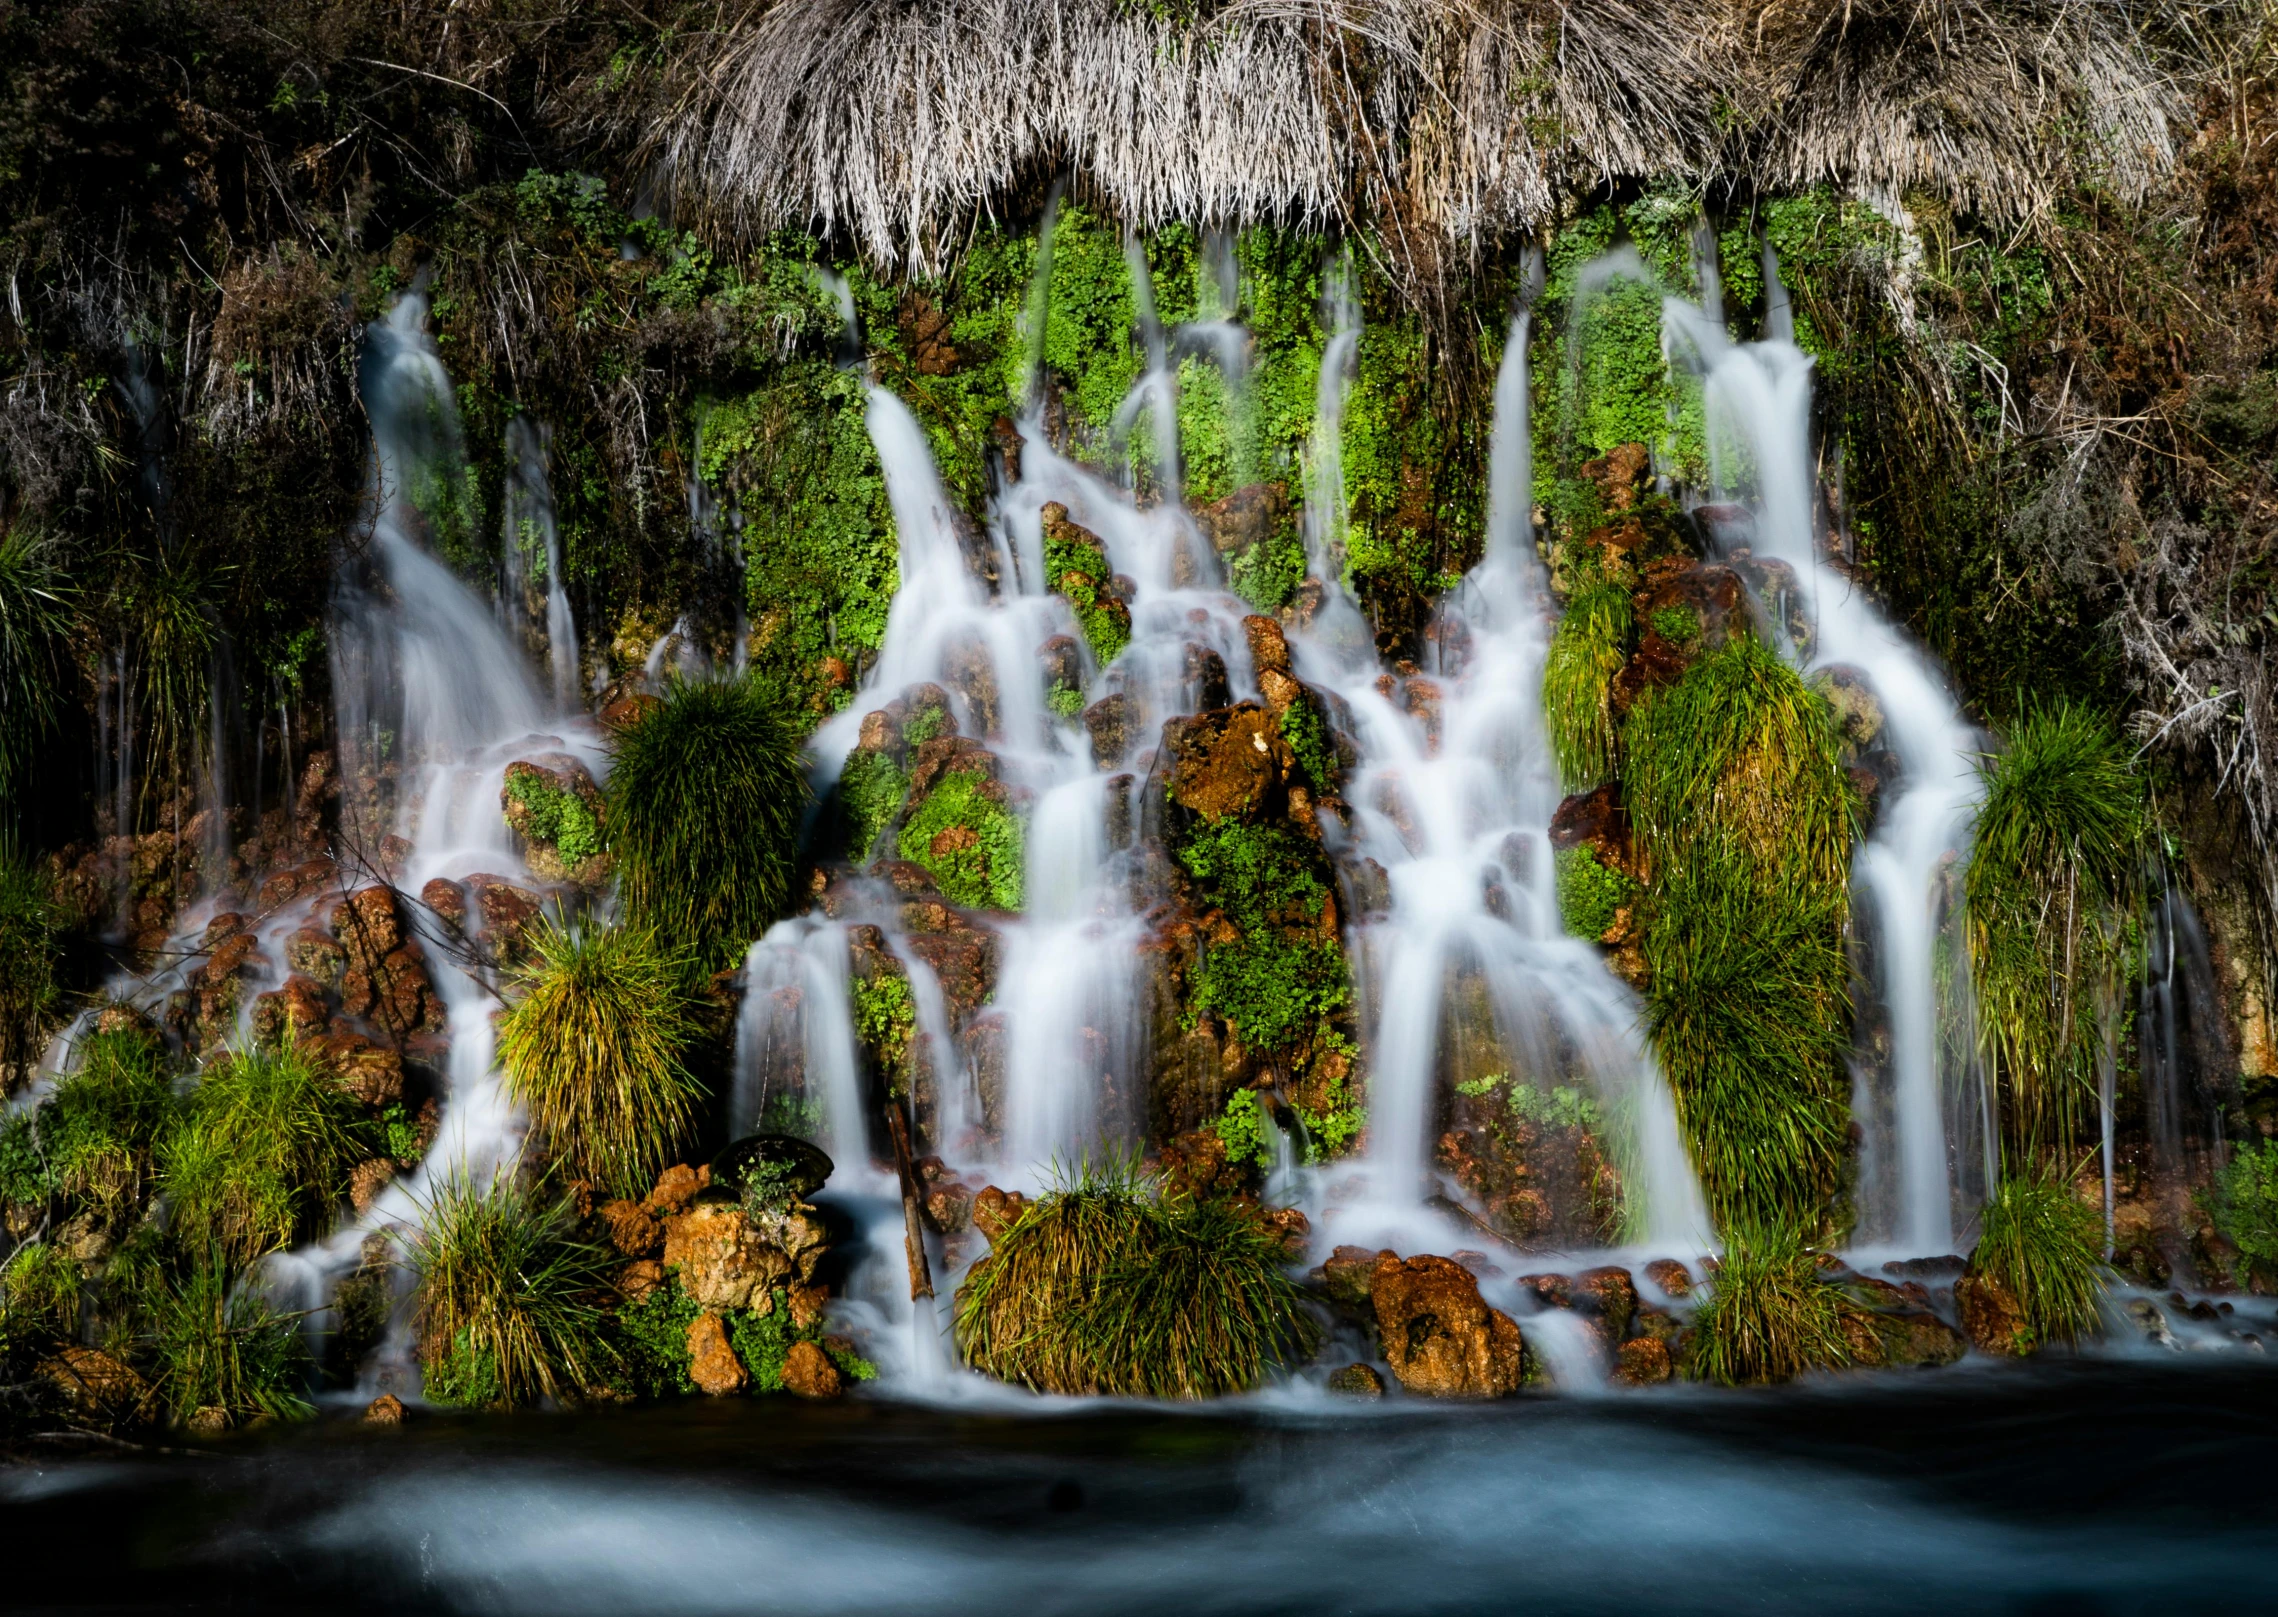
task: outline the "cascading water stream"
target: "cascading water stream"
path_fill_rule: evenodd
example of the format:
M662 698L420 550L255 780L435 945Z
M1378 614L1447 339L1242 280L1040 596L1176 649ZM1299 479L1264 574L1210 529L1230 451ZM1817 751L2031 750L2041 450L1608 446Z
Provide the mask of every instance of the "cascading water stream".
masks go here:
M501 615L514 631L526 623L542 630L554 701L566 712L579 704L578 653L575 623L564 581L559 530L549 471L551 429L524 413L508 423L505 444L506 474L503 504Z
M1790 568L1813 631L1802 661L1808 670L1854 669L1872 691L1897 774L1874 829L1855 855L1855 880L1869 896L1881 996L1891 1024L1891 1123L1886 1132L1873 1105L1854 1108L1867 1132L1860 1244L1934 1255L1953 1249L1956 1189L1972 1199L1981 1186L1955 1184L1956 1171L1974 1166L1966 1149L1949 1153L1949 1137L1973 1131L1948 1111L1959 1104L1960 1086L1944 1071L1942 1021L1966 987L1961 971L1950 971L1943 1011L1939 978L1940 929L1947 919L1948 872L1966 853L1968 827L1982 788L1974 763L1982 744L1932 665L1821 552L1814 533L1817 496L1809 423L1811 361L1784 335L1738 345L1695 307L1672 297L1664 306L1672 359L1695 356L1704 382L1713 471L1718 490L1752 484L1752 521L1709 524L1729 546L1749 537L1754 553ZM1787 620L1778 603L1765 603L1777 631ZM1871 1170L1890 1163L1887 1187Z

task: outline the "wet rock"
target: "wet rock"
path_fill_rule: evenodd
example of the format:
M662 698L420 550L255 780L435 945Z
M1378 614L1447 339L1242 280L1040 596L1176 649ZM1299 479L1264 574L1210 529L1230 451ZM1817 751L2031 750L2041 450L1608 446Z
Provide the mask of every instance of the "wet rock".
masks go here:
M382 1393L368 1404L362 1416L363 1423L370 1426L390 1428L403 1426L407 1415L406 1407L395 1394Z
M1569 1309L1574 1306L1572 1279L1560 1273L1537 1273L1521 1276L1518 1282L1519 1286L1532 1293L1541 1306Z
M469 906L467 889L458 882L439 877L428 881L421 889L420 902L449 926L464 929L468 918Z
M940 924L909 926L904 946L932 970L943 995L952 1030L966 1025L994 995L1000 951L996 934L941 904L935 906ZM917 906L904 906L905 925L912 919L909 911Z
M992 1185L983 1188L974 1199L972 1210L972 1225L994 1245L1019 1219L1028 1208L1028 1200L1020 1192L1007 1192Z
M1288 524L1292 517L1292 506L1287 490L1277 483L1248 484L1193 512L1198 529L1220 555L1234 555L1267 538Z
M1270 712L1278 716L1305 699L1305 687L1288 673L1268 668L1257 675L1261 693Z
M664 1169L643 1204L650 1213L661 1218L677 1213L691 1204L699 1192L709 1186L709 1167L693 1168L685 1164L675 1164Z
M1887 1262L1883 1266L1884 1272L1900 1279L1934 1284L1957 1278L1967 1270L1967 1260L1958 1255L1924 1257Z
M1269 672L1287 676L1294 672L1284 630L1276 619L1258 614L1244 616L1242 623L1254 669L1261 676Z
M306 977L328 989L337 990L347 965L347 952L330 932L311 927L303 927L290 934L283 949L288 970Z
M635 691L624 694L603 703L597 716L600 726L606 731L619 732L630 728L663 704L660 699L648 693Z
M613 1284L628 1304L638 1304L666 1282L666 1273L663 1264L654 1258L641 1258L627 1264L616 1273Z
M817 1268L830 1248L829 1230L815 1208L803 1202L763 1209L748 1216L756 1236L790 1262L792 1272L800 1282L812 1282Z
M1039 658L1047 689L1064 688L1080 692L1085 685L1083 660L1078 641L1072 635L1061 634L1050 637L1039 649Z
M811 1341L800 1341L792 1344L786 1356L782 1374L784 1388L799 1397L812 1401L827 1401L843 1396L844 1379L823 1348Z
M79 1414L99 1424L130 1424L146 1416L153 1402L152 1389L139 1373L110 1354L91 1347L72 1346L38 1365L38 1375Z
M701 1202L664 1220L664 1264L678 1270L682 1290L702 1307L721 1309L750 1307L774 1285L789 1278L794 1271L790 1257L765 1239L737 1205Z
M1637 1295L1633 1278L1627 1269L1616 1266L1591 1268L1574 1277L1572 1294L1576 1310L1592 1317L1602 1341L1610 1348L1628 1338L1630 1325L1637 1308Z
M741 1197L755 1175L775 1198L792 1202L803 1201L822 1188L835 1168L831 1158L811 1142L789 1135L752 1135L733 1142L713 1158L708 1166L708 1182Z
M481 939L485 951L493 961L505 967L515 964L527 957L526 932L542 911L538 894L497 874L479 873L469 876L465 882L481 920Z
M1188 641L1183 648L1183 676L1191 708L1196 711L1207 711L1228 706L1232 697L1224 660L1214 648Z
M329 858L320 858L274 873L262 882L256 900L259 910L266 914L329 885L335 877L335 866Z
M1885 725L1883 710L1864 671L1849 665L1833 665L1815 671L1810 683L1827 701L1851 762L1876 745Z
M986 643L966 638L951 645L944 655L944 673L950 685L963 699L976 727L983 736L994 736L1001 732L1001 705L994 664Z
M1963 1331L1978 1351L1999 1356L2025 1356L2031 1352L2032 1342L2021 1307L2004 1285L1991 1274L1966 1273L1955 1283L1954 1298Z
M320 1036L330 1023L331 1009L323 988L313 979L296 973L289 977L283 988L256 996L252 1009L252 1031L256 1043L269 1048L280 1044L287 1038L308 1039Z
M1643 496L1651 473L1651 453L1643 443L1626 443L1617 446L1602 456L1582 463L1579 473L1597 488L1602 505L1610 513L1625 512L1635 507Z
M345 964L369 969L403 946L405 940L395 894L391 888L374 885L359 889L333 906L329 918L331 933L344 951Z
M1551 847L1562 852L1585 847L1607 869L1631 874L1631 829L1618 785L1610 780L1589 792L1566 797L1555 810L1548 830Z
M1669 1381L1675 1371L1670 1351L1665 1341L1651 1336L1642 1336L1622 1343L1617 1350L1613 1379L1619 1383L1632 1386L1653 1385Z
M785 1288L786 1303L794 1327L804 1330L813 1328L821 1323L825 1316L828 1298L828 1291L820 1285L793 1284Z
M923 1207L927 1219L936 1230L945 1235L956 1235L973 1226L974 1194L969 1187L960 1182L951 1181L931 1189L924 1198Z
M1330 1375L1326 1384L1329 1391L1345 1395L1374 1399L1383 1398L1386 1390L1382 1375L1369 1364L1355 1362Z
M607 881L613 864L601 838L604 810L601 791L583 762L566 754L548 753L535 759L514 761L506 767L500 801L505 821L524 846L524 860L532 874L542 881L595 888Z
M722 1320L716 1312L704 1312L689 1325L686 1339L690 1360L690 1378L706 1396L719 1397L741 1393L749 1383L749 1374L735 1353Z
M630 1258L654 1257L662 1248L664 1236L663 1224L642 1204L628 1199L618 1199L599 1208L599 1216L607 1230L611 1244L620 1253Z
M1130 697L1120 692L1101 698L1083 711L1082 722L1090 737L1094 762L1099 769L1113 768L1128 753L1137 707Z
M1375 859L1363 857L1339 863L1338 869L1348 908L1355 917L1364 920L1380 918L1390 913L1391 899L1389 875Z
M404 1059L401 1051L377 1043L342 1022L335 1022L321 1042L321 1049L340 1088L374 1111L402 1098L404 1090Z
M1403 1260L1381 1255L1371 1272L1371 1293L1383 1352L1396 1377L1408 1391L1435 1397L1501 1398L1519 1389L1525 1374L1525 1347L1516 1322L1483 1302L1475 1276L1448 1258L1426 1255Z
M391 1158L373 1157L357 1164L350 1174L349 1194L352 1207L359 1216L365 1213L394 1179L397 1167Z
M1279 812L1284 804L1283 783L1297 763L1272 714L1258 704L1246 702L1220 711L1171 720L1164 725L1164 747L1171 760L1169 790L1180 805L1212 822L1231 817L1253 821Z
M1694 1284L1690 1271L1679 1261L1672 1259L1655 1259L1644 1265L1643 1273L1649 1281L1671 1297L1685 1297L1691 1294Z
M1706 652L1723 644L1736 627L1749 621L1748 597L1738 574L1726 565L1701 563L1689 557L1671 557L1649 563L1642 570L1632 606L1640 636L1637 649L1612 682L1609 695L1617 711L1626 713L1646 691L1674 684Z

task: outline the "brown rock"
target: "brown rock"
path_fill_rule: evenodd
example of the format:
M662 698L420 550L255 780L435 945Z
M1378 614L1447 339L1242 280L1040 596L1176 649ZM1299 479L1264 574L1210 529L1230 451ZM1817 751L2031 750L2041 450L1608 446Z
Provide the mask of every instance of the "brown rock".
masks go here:
M665 1169L643 1204L649 1212L660 1217L680 1212L688 1206L708 1183L708 1169L692 1168L684 1164L676 1164Z
M1574 1277L1573 1296L1577 1310L1593 1316L1599 1324L1601 1336L1609 1347L1624 1342L1637 1306L1637 1296L1633 1278L1628 1270L1617 1266L1607 1266L1587 1270Z
M662 1249L663 1226L643 1205L627 1199L617 1199L599 1208L599 1215L608 1230L611 1242L618 1252L630 1258L653 1257Z
M1123 758L1128 750L1135 709L1131 699L1121 692L1101 698L1083 711L1082 722L1090 736L1095 765L1103 769L1112 768Z
M583 762L565 753L549 753L532 760L517 760L507 765L499 801L507 825L524 844L524 861L533 875L544 881L593 887L607 879L613 863L605 849L573 862L563 857L550 836L540 831L528 803L518 793L564 794L576 798L599 823L605 810L600 789Z
M1517 1324L1482 1301L1475 1276L1448 1258L1426 1255L1403 1260L1381 1256L1371 1274L1371 1290L1382 1348L1394 1374L1408 1391L1436 1397L1502 1398L1518 1390L1525 1375L1525 1346Z
M362 1416L363 1424L380 1427L395 1428L404 1424L407 1413L406 1407L395 1394L384 1393L373 1399Z
M1243 486L1193 512L1195 523L1214 549L1222 555L1233 555L1269 537L1291 517L1291 502L1287 492L1280 484L1262 483Z
M690 1359L690 1377L701 1392L714 1397L734 1395L743 1391L749 1382L749 1374L735 1353L721 1318L717 1313L705 1312L690 1324L686 1338Z
M1987 1273L1966 1273L1955 1283L1954 1296L1963 1331L1973 1346L1986 1354L2023 1357L2033 1352L2034 1342L2020 1305L2000 1281Z
M311 927L303 927L290 934L283 950L288 971L302 975L327 988L338 989L347 963L346 952L330 932Z
M1651 469L1651 453L1643 443L1628 443L1617 446L1601 457L1584 462L1580 468L1581 475L1597 486L1603 506L1610 512L1628 511L1637 504Z
M638 1304L667 1281L662 1263L652 1258L642 1258L627 1264L616 1275L613 1284L628 1303Z
M928 1220L936 1230L946 1235L957 1234L972 1226L974 1197L970 1188L959 1182L951 1181L930 1189L924 1199L923 1207Z
M541 907L537 895L503 877L480 872L467 878L466 884L481 920L481 933L485 949L498 964L511 965L521 960L526 952L525 935L530 923L539 915Z
M1587 847L1607 869L1635 874L1631 866L1631 829L1617 783L1609 781L1589 792L1564 798L1554 813L1548 830L1552 848L1563 851Z
M1339 1245L1321 1268L1320 1277L1331 1302L1341 1307L1373 1317L1374 1309L1372 1294L1373 1274L1377 1264L1384 1259L1397 1260L1397 1254L1388 1249L1374 1250L1352 1245Z
M404 1085L402 1052L380 1045L342 1023L337 1023L321 1042L339 1088L375 1110L402 1098Z
M827 1310L828 1292L822 1286L794 1284L786 1289L788 1308L794 1326L799 1329L811 1329L823 1322Z
M1170 792L1182 806L1212 822L1231 817L1254 820L1276 808L1275 793L1296 760L1281 736L1275 716L1259 704L1246 702L1225 710L1168 721L1164 728L1164 744L1171 757Z
M1641 1336L1622 1343L1618 1349L1614 1380L1625 1385L1640 1386L1662 1383L1672 1379L1673 1365L1669 1349L1663 1340L1653 1336Z
M974 1199L972 1210L972 1223L993 1245L1025 1212L1029 1202L1020 1192L1006 1192L992 1185L982 1189Z
M315 980L297 973L289 977L284 987L255 997L251 1026L256 1044L271 1046L282 1043L288 1036L300 1041L320 1036L328 1026L331 1013L322 987Z
M1241 620L1256 673L1262 676L1269 672L1287 675L1292 674L1292 661L1284 632L1278 621L1268 616L1252 614Z
M765 1209L749 1217L754 1232L767 1247L783 1256L800 1282L811 1282L820 1263L829 1250L829 1232L815 1208L808 1204L794 1203Z
M746 1308L775 1284L794 1274L794 1263L782 1250L764 1240L740 1207L725 1203L700 1203L665 1220L664 1264L677 1270L682 1290L702 1307L717 1309Z
M787 1353L782 1374L784 1388L805 1400L826 1401L843 1396L844 1379L823 1348L810 1341L794 1342Z
M1693 1288L1693 1281L1690 1273L1682 1263L1672 1259L1657 1259L1646 1263L1643 1271L1647 1279L1671 1297L1689 1296Z
M1328 1390L1346 1395L1367 1398L1382 1398L1386 1390L1382 1376L1370 1365L1357 1362L1347 1366L1331 1375L1327 1383Z
M148 1411L152 1395L148 1383L132 1368L102 1350L75 1345L39 1365L39 1376L53 1387L82 1415L103 1423L127 1423L141 1419Z
M451 927L464 927L468 913L468 891L458 882L439 877L430 880L423 886L420 894L422 904Z
M604 704L598 715L600 726L609 731L622 731L636 724L650 712L663 704L660 699L649 694L636 692L621 696Z
M393 889L375 885L361 888L333 906L330 916L331 932L343 949L348 963L369 969L403 946L404 936Z
M351 1204L355 1212L360 1215L367 1211L392 1181L397 1167L391 1159L376 1157L361 1162L351 1171L349 1191Z

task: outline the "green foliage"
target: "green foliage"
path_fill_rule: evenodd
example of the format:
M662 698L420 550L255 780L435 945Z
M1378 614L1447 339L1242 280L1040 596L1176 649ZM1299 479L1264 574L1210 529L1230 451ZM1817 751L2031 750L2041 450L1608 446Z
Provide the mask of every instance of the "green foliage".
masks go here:
M784 1135L813 1140L821 1136L826 1120L823 1108L818 1101L801 1096L780 1093L769 1096L764 1104L758 1130L762 1133Z
M1293 598L1306 575L1306 559L1302 536L1293 528L1257 539L1232 558L1229 569L1230 581L1235 592L1257 612L1273 614Z
M601 824L587 800L576 792L552 786L533 770L509 772L504 787L509 796L526 811L524 823L532 839L551 845L566 866L576 867L604 851L606 844Z
M172 1229L194 1250L211 1250L227 1265L243 1265L319 1233L347 1190L349 1171L374 1145L359 1108L313 1051L290 1039L279 1047L230 1053L208 1067L160 1149L161 1174L172 1205Z
M1639 884L1625 873L1606 867L1591 848L1586 846L1558 851L1554 856L1557 890L1561 913L1568 930L1576 936L1593 941L1601 939L1623 907L1634 902L1640 891Z
M0 1113L0 1207L43 1205L55 1190L38 1138L35 1114L26 1110Z
M644 926L543 918L525 933L527 960L515 976L513 1002L499 1029L498 1055L510 1092L529 1112L537 1136L566 1171L622 1195L637 1195L653 1183L694 1121L701 1090L682 1062L693 1031L687 960Z
M789 907L799 832L809 792L801 757L801 737L766 688L751 678L696 681L673 679L662 702L615 736L606 812L629 920L690 948L704 970L728 969L739 962L749 944Z
M112 1220L136 1207L152 1174L158 1142L178 1109L165 1048L155 1035L135 1026L90 1035L79 1043L76 1068L61 1080L37 1113L38 1148L46 1163L45 1181L58 1193L84 1201Z
M2084 708L2061 701L2028 709L2012 730L2007 749L1987 763L1965 884L1971 973L1984 1059L2001 1100L2008 1142L2026 1161L2060 1158L2091 1112L2104 1031L2098 1007L2117 994L2146 828L2142 785L2126 748L2104 720Z
M1995 1278L2017 1303L2031 1340L2024 1348L2052 1341L2075 1342L2098 1333L2107 1275L2100 1256L2102 1229L2098 1212L2052 1174L2014 1175L2002 1181L1981 1213L1980 1236L1970 1258L1971 1272Z
M702 1311L675 1281L653 1287L639 1302L619 1307L616 1317L616 1335L622 1357L621 1383L636 1396L652 1399L696 1392L690 1371L689 1331Z
M1272 1141L1277 1130L1265 1095L1257 1089L1244 1088L1234 1091L1213 1127L1224 1147L1227 1161L1236 1165L1253 1163L1262 1168L1271 1165Z
M977 771L959 771L943 776L904 826L898 838L899 855L928 869L951 902L970 907L1017 911L1021 906L1024 887L1024 832L1018 816L988 793L990 783ZM943 833L954 830L971 834L943 839Z
M1484 516L1480 479L1474 475L1479 457L1478 422L1436 409L1427 334L1421 318L1405 307L1372 308L1357 345L1354 377L1343 422L1342 457L1349 522L1345 540L1351 584L1383 614L1419 622L1426 600L1453 584L1465 559L1477 554Z
M1247 1213L1227 1204L1165 1195L1126 1164L1090 1165L1037 1200L969 1273L957 1295L957 1337L966 1360L982 1372L1038 1391L1190 1399L1216 1396L1256 1386L1275 1364L1310 1354L1319 1336L1300 1289L1285 1272L1282 1245Z
M909 777L887 752L856 749L848 755L839 780L840 799L847 817L850 857L858 864L867 859L879 833L900 810L909 788Z
M0 1068L22 1072L38 1059L44 1035L62 1000L55 970L62 917L45 870L25 857L4 825L0 823ZM0 761L0 785L4 785L5 764Z
M71 1336L78 1322L83 1276L79 1265L67 1254L48 1243L33 1241L19 1246L0 1269L0 1340L51 1339Z
M1062 681L1055 681L1047 691L1046 702L1047 709L1061 719L1073 721L1079 718L1086 705L1084 692L1081 687Z
M2207 1199L2218 1232L2235 1246L2244 1262L2266 1273L2278 1276L2278 1143L2241 1144L2218 1173Z
M138 1297L148 1326L146 1343L156 1394L175 1424L218 1415L231 1425L259 1416L298 1420L314 1412L303 1392L312 1373L299 1316L274 1310L254 1276L233 1271L217 1249L208 1249L196 1263L159 1269Z
M1821 1274L1818 1257L1793 1227L1756 1228L1743 1224L1726 1229L1726 1247L1712 1280L1709 1299L1696 1316L1686 1369L1693 1377L1726 1385L1783 1382L1815 1369L1840 1368L1853 1362L1854 1354L1844 1330L1845 1313L1851 1306L1840 1287Z
M611 1250L580 1237L572 1204L544 1198L538 1189L501 1179L484 1188L459 1179L437 1187L410 1242L409 1258L418 1273L416 1305L424 1393L437 1402L484 1407L573 1399L619 1373L622 1360L606 1333L607 1313L601 1303L618 1260Z
M1066 598L1096 659L1103 666L1113 661L1130 642L1129 616L1119 600L1111 596L1111 567L1101 547L1073 534L1078 530L1063 529L1058 536L1048 530L1044 540L1045 570L1049 587Z
M1834 1194L1845 1144L1848 1028L1848 858L1856 808L1825 701L1763 644L1742 633L1707 655L1674 687L1648 692L1633 711L1625 737L1624 796L1651 885L1644 904L1649 1024L1711 1206L1721 1225L1809 1229Z
M1186 832L1175 851L1184 870L1205 885L1213 901L1233 920L1241 935L1236 944L1207 946L1193 974L1188 1014L1216 1013L1233 1023L1245 1043L1265 1050L1288 1049L1323 1019L1348 1005L1352 994L1342 947L1313 935L1328 892L1318 872L1318 848L1292 830L1276 826L1253 826L1229 820L1216 825L1196 824Z
M1649 619L1651 628L1665 639L1680 645L1688 644L1700 634L1702 627L1698 613L1688 605L1679 604L1656 609Z
M190 777L205 756L209 738L208 683L216 632L215 596L221 583L216 571L178 547L151 558L132 558L116 571L109 606L129 650L130 670L150 767L143 772L142 791L146 802L155 803Z
M1306 1132L1306 1160L1310 1165L1342 1156L1361 1136L1367 1122L1366 1108L1352 1090L1347 1075L1338 1075L1328 1082L1322 1106L1314 1107L1299 1101L1292 1106ZM1347 1056L1356 1053L1343 1041L1333 1039Z
M852 1016L857 1037L887 1078L890 1093L902 1094L909 1080L909 1061L916 1034L916 1005L910 985L905 976L883 970L853 980L850 995Z
M1277 728L1317 792L1333 791L1337 785L1340 773L1339 756L1330 736L1327 724L1314 698L1305 693L1284 708L1278 720Z
M400 1102L389 1102L383 1108L378 1122L381 1154L407 1168L416 1164L424 1153L419 1127Z
M1615 582L1598 580L1576 591L1560 620L1545 660L1543 702L1545 720L1562 781L1568 791L1585 791L1602 781L1615 768L1617 737L1610 693L1611 681L1626 662L1632 623L1630 590Z
M17 804L19 791L61 709L61 687L69 666L67 639L74 621L76 592L63 567L60 545L20 521L0 529L0 803Z
M799 1341L823 1342L822 1324L802 1327L794 1323L786 1289L777 1287L771 1295L769 1308L763 1312L755 1309L734 1311L725 1317L731 1346L751 1377L751 1390L755 1393L775 1393L783 1390L783 1369L792 1346ZM876 1379L876 1365L850 1352L826 1347L826 1354L845 1377L858 1382Z
M1511 1081L1507 1073L1495 1073L1456 1084L1457 1093L1482 1100L1500 1096L1514 1118L1549 1129L1576 1129L1595 1133L1603 1121L1595 1102L1581 1089L1556 1085L1546 1093L1531 1083Z

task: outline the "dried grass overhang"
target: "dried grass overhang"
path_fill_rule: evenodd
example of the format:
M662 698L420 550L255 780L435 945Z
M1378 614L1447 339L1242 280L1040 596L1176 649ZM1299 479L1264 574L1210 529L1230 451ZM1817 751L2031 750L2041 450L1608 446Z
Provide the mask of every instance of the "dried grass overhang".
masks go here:
M1511 234L1540 234L1568 198L1625 180L1778 190L1822 183L1888 196L1924 189L1961 210L2009 220L2030 217L2067 184L2087 177L2136 194L2173 164L2176 122L2189 97L2170 44L2156 50L2126 0L1248 0L766 0L690 47L677 65L673 109L652 132L650 154L691 211L736 234L800 227L845 240L880 265L939 272L972 226L1038 174L1071 170L1131 226L1295 222L1371 232L1422 282Z

